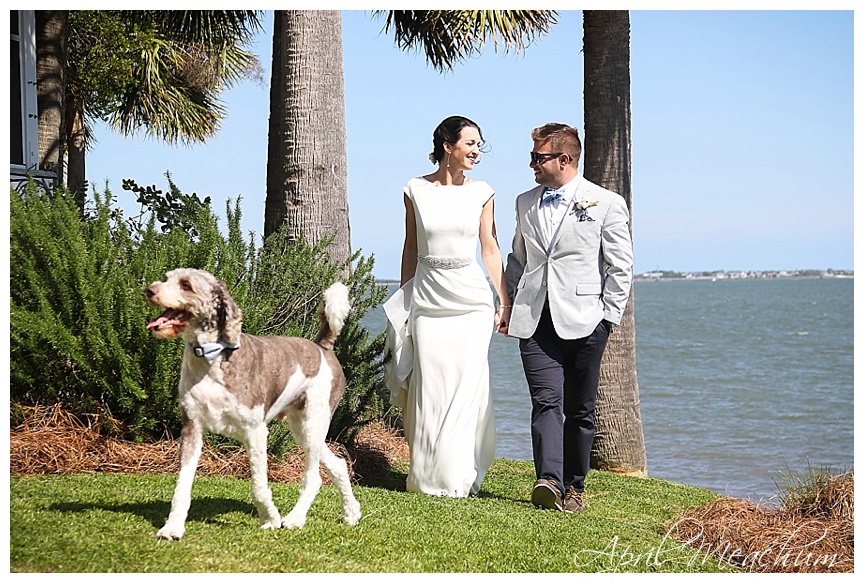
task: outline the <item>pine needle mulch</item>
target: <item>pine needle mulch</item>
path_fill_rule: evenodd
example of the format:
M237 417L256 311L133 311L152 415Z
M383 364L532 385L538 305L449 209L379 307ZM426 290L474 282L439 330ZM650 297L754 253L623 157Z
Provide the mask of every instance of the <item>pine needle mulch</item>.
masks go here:
M179 469L179 441L165 440L154 443L136 443L102 435L97 417L87 417L85 422L58 406L21 408L25 419L10 430L10 473L20 475L63 473L127 472L132 473L176 473ZM351 451L340 443L328 442L329 449L348 463L350 475L354 483L363 484L370 478L387 471L395 464L408 457L407 444L397 431L378 425L368 425L361 430ZM249 463L244 448L216 449L205 444L198 467L199 475L239 477L245 479L249 477ZM299 482L304 468L304 454L298 446L279 459L268 455L268 479L273 482ZM330 481L322 468L321 474L326 484Z
M676 540L708 553L726 563L753 572L854 572L854 475L850 471L836 476L819 476L819 486L789 490L778 507L727 497L720 498L679 518L670 533ZM177 440L167 440L149 444L134 443L101 435L99 422L89 416L85 422L55 406L22 408L25 420L10 430L10 470L12 475L112 472L147 473L176 473L179 469ZM340 443L327 443L333 452L347 461L353 482L365 486L409 458L407 443L398 431L378 425L370 425L361 430L350 452ZM200 474L249 478L249 464L244 449L219 450L205 445L198 468ZM299 482L305 462L298 447L279 460L268 456L268 479L274 482ZM329 481L322 469L322 479Z
M770 505L725 497L697 509L678 519L671 535L677 540L718 557L723 562L751 572L768 573L803 573L854 572L854 475L852 470L834 476L816 475L815 482L781 493L779 507Z

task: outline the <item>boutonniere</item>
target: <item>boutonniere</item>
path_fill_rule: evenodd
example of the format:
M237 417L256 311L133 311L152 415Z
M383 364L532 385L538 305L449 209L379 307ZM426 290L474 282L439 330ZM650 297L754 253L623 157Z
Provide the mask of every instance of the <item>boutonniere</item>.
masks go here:
M574 203L573 207L569 214L575 215L580 222L593 221L594 219L587 214L587 209L597 205L599 201L589 201L585 198L582 198Z

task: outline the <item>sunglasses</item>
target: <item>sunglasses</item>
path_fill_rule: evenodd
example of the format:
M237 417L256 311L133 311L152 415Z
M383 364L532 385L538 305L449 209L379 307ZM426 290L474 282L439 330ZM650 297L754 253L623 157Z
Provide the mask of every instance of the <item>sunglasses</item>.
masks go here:
M546 160L560 156L564 154L563 152L549 153L540 153L532 151L531 150L530 155L532 164L540 164L546 161ZM568 154L568 159L573 159L569 156Z

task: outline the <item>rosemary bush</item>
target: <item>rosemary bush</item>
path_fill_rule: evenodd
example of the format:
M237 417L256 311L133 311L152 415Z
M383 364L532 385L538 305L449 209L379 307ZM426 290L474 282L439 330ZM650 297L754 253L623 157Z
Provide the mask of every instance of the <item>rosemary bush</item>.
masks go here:
M349 287L354 307L335 348L348 380L346 393L335 415L329 436L349 442L363 424L389 415L383 380L383 335L371 338L359 322L368 309L382 302L387 292L375 284L372 268L375 260L355 253L344 266L332 262L327 253L328 241L287 245L282 233L274 234L258 248L252 233L246 241L240 230L240 200L227 202L227 235L222 235L207 199L203 202L193 195L183 195L167 175L170 191L163 199L173 201L167 214L151 212L162 193L148 188L140 216L128 218L112 206L113 198L108 186L103 193L93 192L93 200L82 214L70 193L60 190L49 196L32 185L20 192L10 190L10 401L23 404L62 404L75 414L95 414L121 422L123 437L145 441L179 434L180 420L176 394L183 343L152 339L145 325L156 314L144 303L143 288L176 267L204 268L225 281L244 315L244 331L251 334L314 336L319 324L317 312L323 290L339 277ZM278 450L288 438L277 431L271 445ZM124 189L141 192L132 181L124 181ZM101 423L108 431L113 423Z

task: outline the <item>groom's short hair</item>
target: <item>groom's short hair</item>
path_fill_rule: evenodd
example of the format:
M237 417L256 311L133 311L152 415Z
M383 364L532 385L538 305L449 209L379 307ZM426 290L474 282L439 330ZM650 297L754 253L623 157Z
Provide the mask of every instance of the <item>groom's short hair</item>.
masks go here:
M577 165L582 150L581 141L577 130L565 124L557 123L548 123L531 131L531 138L535 141L550 141L550 146L553 151L558 151L568 154Z

